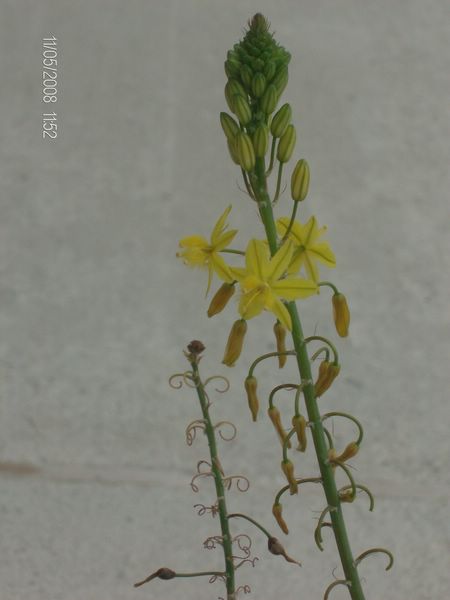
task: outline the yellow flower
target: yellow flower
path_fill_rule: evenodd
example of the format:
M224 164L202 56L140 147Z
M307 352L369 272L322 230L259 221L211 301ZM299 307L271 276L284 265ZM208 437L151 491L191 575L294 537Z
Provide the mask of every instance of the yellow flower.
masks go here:
M316 219L313 215L305 225L297 221L294 222L287 238L292 241L294 245L294 251L291 264L288 269L289 274L296 273L304 266L307 276L315 282L319 282L319 275L316 263L320 262L331 268L335 266L336 262L334 254L327 242L318 242L319 238L326 232L326 227L319 228ZM283 217L277 220L277 230L280 235L284 237L289 225L290 217Z
M207 294L209 292L213 274L216 273L220 279L228 283L232 283L234 278L229 267L219 253L219 252L227 247L236 235L237 230L224 231L227 229L226 220L232 208L230 205L219 218L215 225L211 234L209 243L203 236L197 235L188 236L179 241L179 245L183 250L176 255L182 258L185 264L190 266L208 268L208 277Z
M243 293L239 303L239 312L244 319L250 319L258 315L265 309L273 312L282 324L290 330L292 327L291 318L287 309L281 298L288 301L306 297L317 292L317 285L313 281L285 276L293 254L293 247L291 243L286 243L281 246L274 256L270 258L267 244L263 241L252 239L248 245L246 253L246 268L232 268L233 275L240 283Z

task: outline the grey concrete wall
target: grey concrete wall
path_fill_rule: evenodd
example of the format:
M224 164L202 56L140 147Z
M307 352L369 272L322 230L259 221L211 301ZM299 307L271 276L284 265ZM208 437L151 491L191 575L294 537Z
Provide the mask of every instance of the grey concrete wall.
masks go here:
M445 0L308 1L253 2L108 0L2 0L0 24L1 107L0 184L0 600L122 600L136 598L208 598L222 595L222 588L199 580L158 582L134 591L131 584L162 564L181 570L221 568L221 554L202 550L202 539L217 532L218 522L196 516L192 504L210 500L207 483L196 498L187 486L196 462L206 454L201 439L187 452L183 439L185 425L199 413L192 393L168 389L168 375L187 368L181 349L194 337L207 344L204 374L221 373L231 378L231 392L213 399L216 418L232 418L239 426L238 440L222 449L225 469L246 474L253 483L247 495L231 494L230 508L251 512L276 531L270 511L274 490L283 483L274 438L266 420L250 424L241 387L246 368L259 351L272 348L271 317L250 323L245 356L232 371L219 364L235 307L210 321L205 317L204 274L184 268L175 257L178 238L193 232L206 234L226 204L233 203L232 222L242 229L241 241L260 231L255 209L239 189L238 172L229 160L217 116L225 108L223 62L227 50L241 37L245 21L257 10L267 14L279 40L293 55L286 97L292 104L298 132L297 156L307 157L312 169L311 193L304 211L327 224L339 265L331 276L348 296L352 312L351 336L342 342L333 332L328 294L301 306L306 332L317 330L337 341L344 371L322 403L324 409L342 409L356 414L366 426L366 442L354 463L355 475L376 493L376 512L369 514L364 496L345 510L355 554L371 546L387 546L397 556L394 570L384 574L382 558L372 557L361 567L369 600L427 600L446 597L450 586L448 505L450 493L448 421L449 295L449 12ZM254 551L261 561L239 571L240 584L250 583L254 597L321 598L338 560L331 536L326 535L324 553L318 553L312 538L314 521L324 504L319 490L313 488L284 504L293 535L284 541L290 553L303 560L302 571L267 554L263 538L252 532ZM42 140L42 84L42 38L54 34L59 42L58 139ZM297 462L302 476L316 472L312 453ZM261 385L265 393L280 376L267 370ZM346 598L346 592L337 588L333 597Z

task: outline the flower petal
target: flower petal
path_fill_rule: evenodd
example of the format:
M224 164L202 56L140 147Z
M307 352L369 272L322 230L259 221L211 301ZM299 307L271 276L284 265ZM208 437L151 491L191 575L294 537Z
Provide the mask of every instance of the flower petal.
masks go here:
M203 236L197 235L192 235L179 240L179 246L183 248L198 247L202 248L210 246L208 242Z
M296 278L286 278L272 284L271 288L276 295L290 301L300 298L304 298L318 292L317 284L311 280Z
M230 204L219 218L215 225L211 234L211 245L215 246L219 237L223 232L226 227L226 220L232 208Z
M254 317L261 313L265 306L267 293L259 288L254 288L247 292L242 295L239 304L239 312L241 316L245 319L249 319Z
M212 265L213 269L220 279L228 283L231 283L235 280L229 267L221 256L214 251L210 256L210 264Z
M282 245L270 260L269 263L267 273L269 281L277 281L284 274L288 267L292 257L293 251L293 247L290 241Z
M262 240L251 239L247 247L246 254L246 266L249 273L254 273L260 280L265 281L269 263L268 258L268 247Z
M237 233L238 230L230 230L230 231L222 233L217 237L214 246L214 250L218 251L222 250L228 246L233 239Z
M331 268L336 266L336 261L335 256L328 242L323 242L314 245L309 251L313 254L315 259L321 262L327 266Z
M266 302L266 307L272 312L273 312L278 319L287 329L292 330L292 323L290 315L286 307L274 294L270 294Z
M289 234L289 238L297 245L304 245L303 225L297 221L294 221ZM278 233L282 237L284 236L288 228L290 221L290 217L282 217L277 220L276 224Z

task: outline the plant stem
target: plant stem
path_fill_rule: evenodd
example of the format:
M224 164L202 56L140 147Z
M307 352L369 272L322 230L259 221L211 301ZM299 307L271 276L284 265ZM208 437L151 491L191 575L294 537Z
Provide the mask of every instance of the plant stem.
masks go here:
M303 392L315 449L322 480L322 484L330 512L332 527L346 580L350 582L349 590L352 600L364 600L364 595L348 538L338 492L332 467L328 459L328 449L324 430L319 409L316 400L310 362L300 320L297 310L296 303L292 301L287 306L292 322L292 335L301 381L305 382ZM264 157L256 160L253 188L266 233L271 255L275 254L278 248L275 222L269 195L267 191Z
M215 431L209 413L209 402L205 392L203 384L200 378L198 367L198 362L195 357L191 362L194 381L202 411L205 427L205 433L207 437L210 454L212 470L215 484L222 537L222 543L225 561L226 581L227 596L229 600L234 600L235 588L235 572L232 553L232 541L229 528L228 517L225 496L225 492L217 449Z

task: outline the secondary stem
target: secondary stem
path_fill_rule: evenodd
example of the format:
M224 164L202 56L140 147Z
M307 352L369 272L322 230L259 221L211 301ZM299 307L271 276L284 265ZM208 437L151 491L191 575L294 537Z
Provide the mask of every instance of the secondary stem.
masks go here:
M323 488L330 511L330 517L337 546L346 579L349 583L349 590L352 600L364 600L364 595L349 543L340 501L332 467L328 459L328 447L319 409L316 400L310 362L300 320L295 302L289 302L287 306L292 322L292 335L301 381L305 383L303 387L303 392L315 449L321 475ZM278 250L276 228L271 203L267 188L264 158L257 158L255 168L255 174L252 181L254 193L259 206L260 215L264 225L272 257Z
M227 595L230 600L234 600L235 588L235 572L232 553L232 541L229 528L227 508L225 498L225 493L218 455L214 428L211 421L209 413L209 402L204 390L203 384L200 378L197 359L195 358L191 361L194 381L202 411L209 448L213 475L215 484L222 537L222 543L225 562Z

